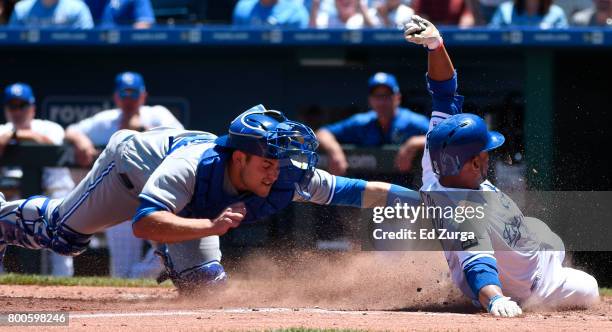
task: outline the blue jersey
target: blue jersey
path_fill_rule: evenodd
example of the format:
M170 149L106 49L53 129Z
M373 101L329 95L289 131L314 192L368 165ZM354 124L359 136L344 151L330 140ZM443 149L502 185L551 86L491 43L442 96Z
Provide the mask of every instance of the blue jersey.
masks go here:
M386 144L401 144L413 136L422 135L426 135L429 124L429 119L421 114L416 113L404 108L398 108L397 113L392 122L390 130L385 133L379 125L377 115L375 111L371 111L354 115L347 119L322 127L333 134L339 143L344 144L356 144L362 146L376 146Z
M248 211L243 222L256 221L275 213L289 205L293 201L305 201L304 197L296 194L294 182L279 180L291 178L284 173L288 170L281 168L279 178L273 185L269 195L263 198L249 193L238 193L229 180L226 169L231 152L213 143L216 136L207 133L197 136L183 137L171 144L168 154L147 180L139 196L142 203L134 218L134 222L155 211L168 211L185 217L202 218L214 218L226 207L236 202L244 202ZM308 203L342 205L361 207L362 195L366 185L366 181L335 176L317 168L306 189L309 194Z
M90 9L94 20L97 25L105 26L126 25L131 25L137 22L153 23L155 22L155 18L152 6L150 0L85 0Z
M295 28L306 28L308 24L309 16L308 12L302 4L296 1L286 0L279 0L275 5L269 6L262 6L259 0L240 0L235 7L233 15L233 24L239 26L249 26L253 27L272 26Z
M83 29L90 29L94 26L91 14L87 6L81 0L58 0L56 4L49 6L44 5L43 1L39 0L24 0L17 3L11 16L9 26L47 27L53 27Z

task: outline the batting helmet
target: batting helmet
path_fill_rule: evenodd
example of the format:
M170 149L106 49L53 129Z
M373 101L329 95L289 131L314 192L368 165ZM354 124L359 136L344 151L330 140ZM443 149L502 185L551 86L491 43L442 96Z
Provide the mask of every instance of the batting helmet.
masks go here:
M427 144L433 169L435 173L442 176L457 175L465 163L475 156L484 151L489 151L498 147L504 143L505 139L503 135L497 132L488 130L485 121L479 116L472 114L465 113L454 115L444 120L431 130L427 137Z

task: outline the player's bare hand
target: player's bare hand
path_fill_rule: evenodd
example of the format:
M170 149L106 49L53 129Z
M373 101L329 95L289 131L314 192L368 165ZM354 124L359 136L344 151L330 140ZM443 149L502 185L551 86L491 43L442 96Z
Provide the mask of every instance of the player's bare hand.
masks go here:
M509 297L500 296L493 299L489 305L488 311L495 316L508 317L514 317L522 314L522 310L518 304Z
M348 163L344 154L345 153L337 153L333 154L329 154L328 171L332 174L341 176L346 174L348 167Z
M413 15L410 22L405 25L404 32L405 39L410 42L424 46L431 50L434 50L442 44L442 38L436 27L429 21L417 15Z
M246 215L246 207L243 202L239 202L231 205L226 208L218 217L213 220L213 227L214 233L218 235L222 235L226 233L230 228L234 228L238 227Z

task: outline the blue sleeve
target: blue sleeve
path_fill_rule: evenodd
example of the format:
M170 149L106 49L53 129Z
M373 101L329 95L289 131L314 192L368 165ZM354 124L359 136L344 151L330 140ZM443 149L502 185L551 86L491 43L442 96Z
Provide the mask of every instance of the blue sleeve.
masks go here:
M332 205L349 206L362 208L362 198L366 188L367 181L343 177L339 176L335 176L335 185L332 199L330 204ZM392 184L387 194L387 206L394 206L397 204L407 204L411 206L419 205L421 201L419 193L413 190Z
M366 187L367 182L363 180L357 179L348 178L340 176L335 176L335 186L333 189L333 196L330 205L350 206L355 207L362 208L362 197Z
M392 184L387 194L387 206L391 206L402 205L406 204L409 206L417 206L421 204L420 194L416 191L400 186Z
M322 128L327 130L332 133L340 144L353 144L357 143L356 138L354 133L358 132L356 124L353 117L348 118L338 122L323 126Z
M167 209L162 207L159 205L152 202L148 200L144 199L140 199L141 204L140 205L137 209L136 213L133 218L133 223L135 223L144 217L154 212L161 211L167 211Z
M150 0L137 0L135 4L135 11L134 16L135 22L142 22L153 23L155 22L155 18L154 14Z
M475 296L478 297L480 289L488 285L496 285L502 287L498 274L496 262L494 258L490 257L480 257L465 265L464 270L467 282Z
M432 97L432 112L439 112L452 115L461 113L464 97L456 94L458 84L457 81L457 75L456 71L451 79L444 81L437 81L433 80L426 74L427 87L429 92Z

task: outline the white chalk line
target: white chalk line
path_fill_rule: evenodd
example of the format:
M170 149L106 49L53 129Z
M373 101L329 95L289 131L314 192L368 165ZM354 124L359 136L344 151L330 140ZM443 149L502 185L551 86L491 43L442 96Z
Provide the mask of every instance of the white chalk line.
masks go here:
M71 319L105 318L128 317L185 316L191 316L211 314L230 313L241 314L262 312L269 313L280 313L297 312L342 315L372 315L389 314L412 315L445 316L465 316L465 314L453 313L423 312L384 311L352 311L330 310L311 308L289 309L291 308L236 308L234 309L207 309L199 311L186 310L164 311L123 312L114 312L84 314L70 314Z

